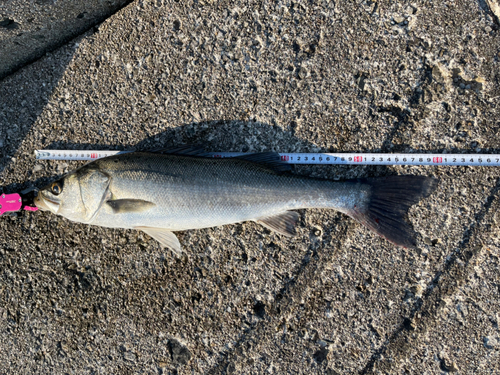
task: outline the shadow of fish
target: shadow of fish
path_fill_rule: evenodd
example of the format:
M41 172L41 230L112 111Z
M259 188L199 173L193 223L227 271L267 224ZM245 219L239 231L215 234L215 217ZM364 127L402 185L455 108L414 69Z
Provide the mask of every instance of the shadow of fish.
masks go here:
M113 228L140 229L179 255L182 247L173 232L217 226L253 220L272 230L287 236L294 236L299 215L292 210L307 208L330 208L345 213L395 244L404 247L415 247L414 231L403 219L409 207L430 194L437 184L437 180L423 176L394 176L338 182L299 176L288 173L290 165L281 163L278 154L270 152L247 155L235 158L217 159L203 157L203 151L196 148L182 147L175 150L159 150L155 152L138 152L116 155L94 161L72 172L40 191L35 201L37 206L73 221Z

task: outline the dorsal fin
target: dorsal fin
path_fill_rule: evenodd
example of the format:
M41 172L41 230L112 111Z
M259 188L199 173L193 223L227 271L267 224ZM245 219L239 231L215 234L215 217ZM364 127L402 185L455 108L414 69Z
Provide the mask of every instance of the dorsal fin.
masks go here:
M244 160L263 165L279 173L292 171L292 165L282 162L279 153L273 152L263 152L261 153L255 153L243 155L235 157L237 159ZM157 148L145 151L153 154L154 153L169 154L202 157L212 157L210 153L205 152L204 147L200 145L181 145L181 146L166 148Z
M209 155L206 153L203 146L199 145L180 145L182 146L170 147L160 147L144 151L146 152L153 153L169 154L182 155L191 156L204 157Z
M292 170L292 165L282 162L279 153L273 152L264 152L262 153L258 153L243 155L234 158L252 162L263 165L271 169L276 172L288 172Z

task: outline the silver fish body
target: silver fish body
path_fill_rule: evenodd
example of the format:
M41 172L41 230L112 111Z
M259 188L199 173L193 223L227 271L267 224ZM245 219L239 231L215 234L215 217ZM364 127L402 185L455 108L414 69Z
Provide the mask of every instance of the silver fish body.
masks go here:
M400 235L385 232L379 221L386 216L391 228L410 205L430 192L435 184L431 178L415 176L396 176L385 180L373 179L338 182L304 177L278 172L266 160L275 156L269 153L258 159L216 159L173 154L135 152L97 160L71 173L40 192L36 202L38 206L77 222L114 228L127 228L143 230L175 251L180 251L180 244L171 232L217 226L253 220L286 235L294 235L298 215L290 210L306 208L330 208L346 213L397 244L405 246L413 245L410 230L405 222L398 223ZM401 204L395 210L390 208L381 190L389 191L389 197L403 187L403 193L391 198L394 204ZM370 214L375 214L376 218L369 218ZM265 160L262 164L254 160Z
M353 183L336 183L326 180L318 180L278 174L269 169L257 164L243 160L197 158L173 155L142 154L126 155L121 158L121 163L115 163L113 159L98 161L99 169L111 177L108 189L111 193L113 200L136 199L153 202L155 206L143 212L127 212L120 215L115 214L111 206L103 204L97 214L89 224L113 227L132 228L139 226L161 227L173 231L204 228L241 222L277 215L289 210L314 207L333 208L344 212L352 207L355 201L362 201L362 195L368 193L361 186L355 187Z

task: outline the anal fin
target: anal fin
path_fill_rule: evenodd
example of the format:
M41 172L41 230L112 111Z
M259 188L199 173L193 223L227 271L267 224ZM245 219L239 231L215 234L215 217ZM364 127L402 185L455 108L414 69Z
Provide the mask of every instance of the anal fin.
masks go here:
M299 218L299 214L295 212L291 211L285 211L285 212L275 215L269 217L259 218L255 220L257 222L269 229L277 232L286 236L292 237L296 235L296 225Z
M168 230L163 228L159 228L142 226L143 227L135 227L134 229L143 231L144 232L159 242L164 246L168 248L173 251L179 258L182 254L181 246L179 241L175 234Z

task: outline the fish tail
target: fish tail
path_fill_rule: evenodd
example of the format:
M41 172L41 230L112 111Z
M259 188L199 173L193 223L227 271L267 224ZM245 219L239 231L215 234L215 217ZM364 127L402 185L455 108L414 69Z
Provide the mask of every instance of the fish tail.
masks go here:
M403 176L392 176L377 178L358 179L356 182L370 187L367 201L363 204L355 206L349 215L373 231L396 245L408 248L412 248L416 247L415 233L412 227L405 220L406 213L410 207L431 194L437 186L438 180L434 178L423 176L401 175Z

